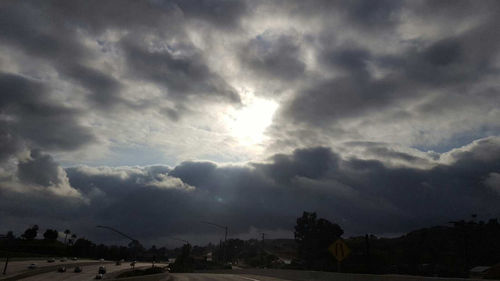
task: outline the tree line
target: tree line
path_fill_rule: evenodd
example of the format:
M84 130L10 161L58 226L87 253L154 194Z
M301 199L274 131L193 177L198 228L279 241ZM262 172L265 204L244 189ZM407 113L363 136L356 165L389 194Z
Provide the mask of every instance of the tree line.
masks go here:
M112 259L163 260L177 257L177 268L181 271L212 268L230 263L250 267L269 267L329 271L337 271L337 262L328 250L330 245L343 236L344 232L340 225L318 216L313 212L303 212L302 216L298 217L294 229L294 239L281 239L285 246L279 246L278 239L265 241L257 239L243 240L235 238L216 244L209 244L205 246L193 246L188 244L174 249L158 248L154 245L146 250L142 245L116 246L97 244L68 230L61 233L55 229L47 229L43 234L43 239L35 239L38 235L39 227L35 225L28 228L24 233L17 237L10 231L0 239L0 254L10 253L31 255L71 256ZM451 222L447 225L430 227L416 230L395 238L380 238L374 235L366 235L342 239L350 247L351 253L342 263L342 272L383 274L390 273L450 277L467 277L470 269L476 266L490 266L500 262L500 225L497 219L477 222L475 218L467 221L463 220ZM284 262L283 256L290 258L291 262ZM211 254L209 261L207 253Z
M500 263L500 223L494 218L487 221L476 221L475 214L471 220L463 220L450 222L446 225L430 227L416 230L395 238L379 238L374 235L367 235L343 239L352 252L342 263L342 272L385 274L390 273L450 277L468 277L470 269L476 266L492 266ZM302 216L298 218L295 228L295 240L298 246L296 258L290 267L300 269L331 271L337 271L337 263L333 256L328 250L329 246L343 235L343 230L339 225L317 217L316 213L304 212Z

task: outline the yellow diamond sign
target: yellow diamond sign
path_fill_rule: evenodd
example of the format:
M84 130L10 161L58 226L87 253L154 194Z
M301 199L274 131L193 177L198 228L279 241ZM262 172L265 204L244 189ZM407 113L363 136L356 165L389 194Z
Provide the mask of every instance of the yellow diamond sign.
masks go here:
M328 249L339 262L346 258L349 254L350 253L350 249L348 247L342 239L339 239L330 245Z

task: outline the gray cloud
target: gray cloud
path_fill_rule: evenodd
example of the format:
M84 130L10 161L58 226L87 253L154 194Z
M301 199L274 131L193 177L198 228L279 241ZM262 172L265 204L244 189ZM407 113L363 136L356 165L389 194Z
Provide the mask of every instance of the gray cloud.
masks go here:
M305 64L301 58L300 47L293 36L274 35L270 32L258 36L247 43L242 49L239 56L243 63L259 75L259 78L269 79L271 77L277 79L288 80L292 80L297 78L305 72Z
M56 69L58 73L89 91L88 98L91 105L103 109L109 109L117 105L134 105L124 100L120 92L122 88L121 82L109 74L89 66L89 62L106 50L86 47L76 33L80 32L84 35L97 37L95 40L101 44L108 43L98 37L109 30L124 29L130 33L130 37L140 38L146 27L152 34L176 37L185 37L182 26L183 22L190 19L202 20L218 27L231 25L236 26L237 22L246 10L244 2L204 1L154 1L150 3L145 1L109 2L102 6L83 1L77 1L69 5L63 1L54 1L50 5L34 2L25 2L22 6L4 3L1 33L4 42L21 49L28 55L42 60ZM133 75L168 86L170 97L175 100L183 99L194 93L205 95L219 96L232 102L239 102L238 94L220 77L211 71L198 54L181 58L174 58L168 53L152 53L128 45L126 49ZM50 15L50 21L39 13ZM224 17L218 16L223 10ZM225 13L231 11L230 17Z
M321 20L325 28L314 39L315 53L320 70L294 88L295 92L282 106L270 132L280 143L287 137L290 144L296 142L306 145L314 142L328 145L331 141L361 139L383 141L377 135L395 136L405 131L405 141L426 148L436 148L442 151L467 143L475 138L498 134L498 127L492 119L482 120L472 112L484 112L486 116L498 116L496 109L500 101L498 97L498 85L490 82L498 75L498 39L497 18L480 4L479 12L474 14L474 24L460 32L446 33L431 39L423 36L410 40L404 40L386 31L366 29L357 32L357 27L346 27L352 35L347 40L342 37L342 33L332 31L336 24L327 19ZM446 19L450 20L443 23L443 31L457 23L452 22L449 14L426 18L423 11L407 4L405 12L429 21ZM463 13L472 3L453 5L455 13ZM387 50L380 47L377 34L388 37ZM322 132L326 130L336 132L325 142ZM404 23L399 20L390 24L402 27ZM499 9L489 1L487 5L491 10ZM389 12L402 12L399 7ZM441 129L436 132L433 125L438 125ZM351 8L341 5L341 10ZM416 126L420 130L409 130ZM367 40L375 42L370 45ZM391 41L393 35L397 38Z
M343 159L329 148L315 148L296 150L292 155L274 155L268 163L254 163L249 166L222 166L206 162L185 162L171 169L164 166L109 168L76 167L66 169L71 185L89 199L88 205L80 204L71 216L78 219L78 225L73 226L81 232L100 236L93 228L96 223L115 225L146 241L174 235L191 235L195 233L214 234L216 230L208 228L199 222L207 220L229 225L231 236L249 232L251 227L274 230L281 229L291 231L295 218L304 210L318 211L323 216L340 223L350 234L402 232L431 223L445 223L451 219L467 217L471 212L491 216L500 215L500 210L497 205L498 195L491 185L500 166L500 143L498 138L487 138L451 152L445 156L448 160L429 169L390 167L377 160ZM171 181L175 183L164 189L152 183L161 181ZM50 160L46 155L32 160L39 163ZM46 178L37 178L37 182L46 182ZM31 164L21 168L33 168ZM29 208L46 202L42 201ZM71 217L63 215L62 219Z
M499 110L498 60L500 40L497 1L311 1L152 1L33 1L0 3L0 219L20 232L24 218L39 224L64 225L97 240L111 239L94 229L97 222L120 227L141 239L152 240L171 235L198 235L218 231L198 223L203 219L230 225L231 236L246 233L252 228L290 231L296 218L303 210L318 211L321 216L338 222L351 234L400 232L477 213L499 216L498 198L499 148ZM240 125L241 117L257 98L271 99L280 105L267 132L268 141L247 147L231 130ZM231 164L197 160L244 159L248 164ZM164 161L174 166L133 166L138 159L146 164ZM101 163L130 164L123 167L95 167ZM257 154L266 161L251 159Z
M69 25L67 20L61 19L62 14L55 17L53 21L49 21L45 18L39 15L40 10L50 13L50 7L39 6L40 3L35 3L26 2L22 5L12 5L6 4L3 10L5 15L4 22L0 31L4 42L22 50L28 55L32 56L36 59L41 59L46 63L53 66L61 75L72 79L91 92L89 97L99 105L108 107L121 100L117 97L118 82L108 75L83 65L85 61L93 56L92 51L82 45L75 33L74 26Z
M8 117L0 123L4 132L8 132L9 142L12 147L14 141L23 142L30 146L51 150L72 150L95 141L95 138L89 129L79 124L79 117L81 113L79 110L51 103L50 100L48 87L44 83L30 79L17 75L5 73L0 73L0 92L2 92L0 99L0 109L3 115ZM5 152L9 150L2 150Z
M229 29L237 27L240 23L241 18L247 13L249 8L246 1L232 1L228 0L218 1L206 1L190 0L186 1L180 0L178 1L172 1L183 13L187 17L205 21L223 29Z
M43 155L39 150L35 150L31 152L30 158L24 161L19 162L17 172L18 178L23 182L35 184L47 187L47 186L60 184L61 182L58 172L59 172L59 166L53 159L50 155Z
M138 46L136 44L125 41L122 45L124 49L129 66L133 76L148 80L158 84L166 88L168 97L175 101L183 101L188 99L192 96L196 96L217 99L217 98L236 103L240 101L239 96L233 88L229 85L219 76L211 71L204 62L202 57L194 47L184 46L180 51L188 50L187 53L175 56L170 52L176 52L176 46L167 47L167 50L152 52Z

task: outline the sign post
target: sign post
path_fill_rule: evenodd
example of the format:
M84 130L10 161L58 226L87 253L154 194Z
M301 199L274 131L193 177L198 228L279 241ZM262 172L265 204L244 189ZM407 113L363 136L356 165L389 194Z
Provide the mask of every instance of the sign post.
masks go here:
M350 251L350 250L343 240L340 238L330 245L328 249L332 255L336 258L337 262L337 271L341 273L341 262L349 255Z

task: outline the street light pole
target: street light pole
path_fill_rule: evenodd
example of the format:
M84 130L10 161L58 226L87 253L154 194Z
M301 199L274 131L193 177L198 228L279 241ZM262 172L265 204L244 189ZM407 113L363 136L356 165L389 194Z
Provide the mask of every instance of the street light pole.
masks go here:
M203 221L200 222L203 223L211 225L225 230L224 242L223 253L223 260L225 264L226 262L226 249L228 230L228 226L223 226L215 223Z
M136 248L141 245L139 241L138 240L133 238L114 228L108 226L98 225L95 227L100 228L107 229L116 233L132 241L129 243L129 247L132 248L133 252L132 254L135 256L136 256Z

